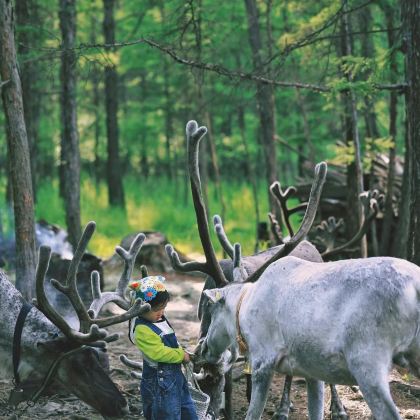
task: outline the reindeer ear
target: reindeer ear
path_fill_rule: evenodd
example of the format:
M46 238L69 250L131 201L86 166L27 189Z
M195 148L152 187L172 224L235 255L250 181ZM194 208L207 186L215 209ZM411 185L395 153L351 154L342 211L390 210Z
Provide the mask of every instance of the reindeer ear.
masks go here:
M204 293L212 303L220 302L224 302L224 297L220 289L206 289L208 290L204 290Z

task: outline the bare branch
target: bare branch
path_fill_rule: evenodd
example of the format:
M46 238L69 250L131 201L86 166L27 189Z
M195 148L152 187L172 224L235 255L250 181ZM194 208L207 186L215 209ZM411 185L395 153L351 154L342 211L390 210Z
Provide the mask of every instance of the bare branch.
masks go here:
M230 70L219 64L215 64L200 62L187 58L181 57L172 49L145 38L143 42L167 54L179 63L191 67L213 72L230 79L236 79L253 81L263 84L267 84L275 86L310 90L323 93L331 92L334 90L329 87L307 83L284 81L275 80L251 73L235 70ZM408 86L407 83L387 84L389 85L373 83L371 88L378 90L395 90L403 93ZM342 87L336 91L345 92L350 89L347 87Z
M1 81L0 79L0 89L4 88L2 87L4 86L10 82L10 80Z

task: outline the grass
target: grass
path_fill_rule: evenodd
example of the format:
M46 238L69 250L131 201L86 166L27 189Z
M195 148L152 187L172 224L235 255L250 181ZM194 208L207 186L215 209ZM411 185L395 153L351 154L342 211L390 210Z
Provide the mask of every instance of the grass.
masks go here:
M126 210L108 207L107 188L105 182L98 185L91 179L83 175L81 185L81 208L83 225L93 219L97 224L97 229L89 245L90 251L101 257L106 258L112 255L115 248L126 235L136 232L156 230L162 232L175 247L186 254L203 254L198 232L189 184L186 187L180 179L177 185L165 178L151 178L140 182L133 176L125 178L124 183L126 203ZM244 255L253 254L256 233L256 219L253 198L250 187L244 183L234 183L230 182L222 185L226 210L224 218L224 226L230 240L241 244ZM46 181L39 185L35 212L37 220L42 219L65 228L65 214L62 200L58 197L58 181ZM212 216L221 212L220 203L216 196L214 185L210 184L208 190L210 214L210 229L214 246L219 257L223 257L221 248L213 232ZM263 187L264 182L260 182L258 194L260 207L260 218L265 221L268 208L267 194ZM0 214L5 232L11 232L13 228L11 212L4 212ZM4 209L5 181L0 179L0 206Z
M199 237L189 186L186 194L181 180L177 186L165 178L151 179L140 183L135 177L127 177L124 181L126 200L126 209L110 208L107 203L107 188L105 182L97 186L91 179L84 177L81 184L81 201L82 223L86 224L89 220L96 220L97 230L90 244L90 250L97 255L105 258L111 255L124 236L134 232L156 230L162 232L176 248L185 253L203 253ZM251 254L254 248L256 220L252 194L250 189L246 184L223 184L223 189L226 211L224 223L225 229L231 241L241 243L244 254ZM65 216L62 202L58 194L58 182L46 182L39 185L35 217L65 227ZM214 185L210 185L208 191L210 214L220 214L221 207L215 193ZM260 188L259 195L261 218L267 213L267 197L264 189ZM218 255L222 255L221 250L211 224L212 239Z

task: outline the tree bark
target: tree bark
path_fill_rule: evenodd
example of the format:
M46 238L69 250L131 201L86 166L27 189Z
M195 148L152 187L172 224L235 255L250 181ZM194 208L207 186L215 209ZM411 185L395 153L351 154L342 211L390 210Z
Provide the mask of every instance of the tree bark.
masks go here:
M65 214L69 241L75 249L81 236L80 195L80 162L79 141L77 129L76 78L76 71L77 59L73 48L75 44L76 30L76 0L60 0L60 8L59 13L63 52L61 56L61 67L60 71L61 87L60 103L61 105L61 167L62 195L64 200Z
M92 103L93 106L95 119L94 124L94 136L95 140L94 147L94 173L96 185L99 186L101 179L102 172L101 171L101 160L99 152L101 139L101 118L100 107L101 101L99 85L100 83L100 67L97 63L93 63L93 67L91 73L92 88L93 92ZM97 43L97 21L96 17L91 17L91 26L90 41L93 45Z
M39 78L39 67L36 60L27 59L30 53L30 48L37 45L38 31L34 30L35 25L39 22L37 3L35 1L29 0L16 0L15 6L17 26L22 28L18 33L18 55L20 58L20 66L19 66L23 97L24 115L30 154L31 171L34 200L36 202L37 180L37 148L40 111L40 104L41 96L37 92L37 85Z
M390 241L394 220L393 196L394 188L396 148L397 120L397 111L398 95L396 91L391 91L389 101L389 135L395 144L389 149L389 164L388 168L387 181L385 205L381 239L381 255L390 255ZM398 69L395 47L395 37L393 29L395 22L395 11L393 6L385 4L384 9L387 27L388 48L390 49L390 83L394 83L397 81Z
M114 206L125 207L125 201L119 152L118 104L118 75L115 65L111 64L106 66L105 71L105 90L106 112L107 140L107 172L108 194L109 205ZM115 0L104 0L104 20L103 24L105 43L110 46L115 43L115 27L114 12ZM112 47L106 48L112 51Z
M351 88L349 91L343 94L345 105L345 116L347 129L346 132L347 136L346 141L352 143L355 151L354 162L348 166L347 175L348 197L348 221L347 226L351 228L349 232L352 237L362 224L364 216L363 209L359 196L364 191L363 172L361 159L360 142L358 126L358 118L356 97L354 92ZM352 52L348 14L344 13L342 19L342 56L351 56ZM367 257L367 243L365 235L360 242L360 249L361 257ZM350 84L353 80L353 75L348 71L345 76ZM347 0L343 0L344 4L344 11L347 11Z
M35 284L36 258L35 235L34 210L28 141L25 124L21 84L18 71L14 35L14 25L12 5L11 0L0 0L0 81L7 81L1 91L6 122L7 133L8 156L10 163L10 173L13 191L16 245L16 287L28 301L34 296Z
M262 142L266 167L266 179L268 188L274 182L278 180L276 150L274 141L276 128L275 123L273 88L271 85L265 85L257 82L257 94L256 96L260 122L260 126ZM262 44L259 26L257 5L255 0L244 0L246 8L248 23L249 42L252 51L254 71L258 73L262 71ZM279 212L274 198L269 192L268 194L270 211L277 215L278 220L281 220Z
M364 115L366 130L366 136L372 140L380 137L375 110L374 101L368 94L364 98L365 108ZM359 17L360 32L368 34L372 27L372 17L369 5L360 10ZM363 57L373 58L375 54L374 46L371 37L367 35L362 37L361 38L361 53ZM370 234L371 256L379 256L379 247L377 235L377 227L376 220L372 220L370 228ZM371 189L373 184L374 174L374 165L372 164L367 183L368 183L366 189ZM369 74L363 75L366 79L369 75ZM376 153L374 149L372 153ZM362 171L362 177L363 175L363 169Z
M420 0L412 0L410 1L401 1L401 10L403 39L405 50L405 61L406 81L408 85L406 92L406 109L408 136L408 141L412 148L411 153L408 157L411 161L412 175L409 180L410 184L409 230L407 256L408 260L420 266L420 220L419 216L420 212L420 52Z

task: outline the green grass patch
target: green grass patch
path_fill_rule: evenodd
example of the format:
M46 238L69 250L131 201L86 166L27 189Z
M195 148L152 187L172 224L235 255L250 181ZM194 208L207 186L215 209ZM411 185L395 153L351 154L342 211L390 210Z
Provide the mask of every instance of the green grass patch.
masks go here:
M126 235L136 232L156 230L162 232L176 248L185 253L203 253L199 237L189 184L185 187L184 180L178 180L178 185L163 177L139 181L134 177L126 177L124 183L126 202L126 210L108 207L107 187L105 183L96 185L94 181L84 176L81 183L81 208L83 225L93 219L97 224L97 230L89 245L90 251L99 256L106 258L112 255L115 248ZM256 233L256 221L254 200L250 187L244 183L222 183L225 206L224 226L230 240L241 244L244 256L254 253ZM58 181L40 183L38 190L38 198L36 206L36 217L65 228L65 217L63 203L58 194ZM221 206L214 185L210 183L208 191L210 214L209 220L212 239L218 256L222 258L222 250L213 231L212 218L214 214L221 214ZM258 193L261 220L265 220L268 209L268 197L261 181ZM1 203L4 209L4 193ZM4 190L4 181L0 186ZM294 222L298 223L299 217Z

